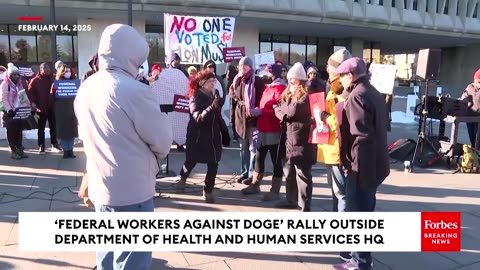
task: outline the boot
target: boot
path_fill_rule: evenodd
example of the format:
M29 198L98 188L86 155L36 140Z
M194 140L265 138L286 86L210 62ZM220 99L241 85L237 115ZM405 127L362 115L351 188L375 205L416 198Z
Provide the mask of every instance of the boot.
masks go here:
M12 150L11 154L11 158L15 160L20 160L22 159L21 155L20 155L18 150Z
M76 158L76 156L74 154L73 150L69 150L68 153L68 157L71 158Z
M261 173L253 172L252 183L247 187L241 190L243 191L241 191L244 195L255 194L260 193L260 185L264 175L265 174Z
M69 158L69 154L67 150L65 150L63 154L63 159L65 159Z
M28 154L27 156L24 152L24 148L23 147L19 147L17 151L18 151L18 153L22 159L28 158Z
M177 191L183 193L185 188L186 184L187 177L183 177L183 175L178 182L177 182L175 186L176 186Z
M253 181L253 177L251 177L244 179L242 182L242 184L247 185L251 185Z
M272 180L272 186L269 193L265 194L263 198L261 199L264 201L272 201L279 200L280 198L280 194L279 194L282 182L282 177L274 177L273 175Z
M213 193L208 193L204 191L203 193L203 197L206 203L214 203L215 201L215 197L214 199Z

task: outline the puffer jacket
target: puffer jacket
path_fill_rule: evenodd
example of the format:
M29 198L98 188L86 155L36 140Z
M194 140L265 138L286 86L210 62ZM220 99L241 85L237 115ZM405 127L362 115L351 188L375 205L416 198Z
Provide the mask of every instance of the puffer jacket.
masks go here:
M273 107L280 99L282 94L286 88L286 86L281 79L275 81L266 87L262 95L259 105L259 107L262 111L261 115L258 118L257 123L257 127L260 132L279 133L281 129L280 121L275 115Z
M16 105L19 97L18 93L21 89L21 82L20 82L16 85L10 80L6 74L5 75L4 79L0 85L1 93L1 101L4 107L4 111L7 112L10 110L14 110L16 109Z
M164 159L169 152L173 140L172 129L170 122L165 114L161 112L157 101L153 98L149 86L135 80L139 67L147 59L149 48L145 39L132 27L120 24L114 24L105 28L100 40L98 52L99 62L99 70L82 83L79 90L74 103L75 114L79 124L79 133L83 134L82 138L87 159L88 188L89 196L96 204L116 206L125 206L144 202L153 198L155 194L156 175L159 169L157 159Z

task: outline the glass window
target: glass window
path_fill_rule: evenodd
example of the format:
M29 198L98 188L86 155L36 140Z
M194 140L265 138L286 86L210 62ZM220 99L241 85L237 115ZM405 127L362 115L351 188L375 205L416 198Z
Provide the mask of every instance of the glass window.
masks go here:
M29 32L24 32L18 31L18 25L10 25L10 39L11 61L26 62L37 62L37 53L35 33Z
M78 61L78 39L77 35L74 35L73 38L74 55L74 62L77 63Z
M309 60L315 63L316 65L317 61L317 38L313 37L308 37L307 40L307 60Z
M260 34L260 38L259 36L260 42L269 42L269 44L272 40L272 35L268 34Z
M272 46L271 42L260 42L260 53L272 51Z
M364 42L363 57L363 59L367 64L371 62L372 58L372 51L371 46L372 46L371 42Z
M276 62L277 61L281 61L286 64L287 62L288 64L289 45L288 43L273 43L272 45L272 49L274 52Z
M146 39L149 45L150 50L148 58L148 61L151 67L154 63L160 64L164 64L165 62L164 41L164 34L162 33L146 33Z
M56 39L57 45L57 52L58 60L60 60L66 63L69 63L73 61L73 51L72 36L68 35L57 35Z
M318 51L317 60L317 65L322 66L326 65L328 60L328 59L333 52L333 40L331 39L318 39L317 48L318 46L317 53Z
M49 33L45 33L47 34L38 35L37 37L38 53L38 61L41 62L50 62L52 61L51 48L51 38Z
M292 64L299 62L304 63L306 59L306 37L298 36L293 36L291 37L290 52L290 59L289 63Z
M9 53L8 34L8 30L6 25L0 25L0 65L6 67L9 61Z

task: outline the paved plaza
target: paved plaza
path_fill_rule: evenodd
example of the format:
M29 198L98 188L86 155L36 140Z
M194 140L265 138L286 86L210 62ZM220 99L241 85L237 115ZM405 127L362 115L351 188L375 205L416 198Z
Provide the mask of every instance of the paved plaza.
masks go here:
M95 265L95 252L78 253L58 252L19 252L18 247L18 213L24 211L93 211L83 207L76 196L85 164L85 158L81 143L77 144L75 149L77 158L64 160L60 154L48 152L45 156L36 153L36 142L28 139L25 144L30 158L19 161L10 160L6 140L0 142L0 270L19 269L25 270L90 269ZM391 163L392 173L378 191L377 211L462 211L462 252L456 253L374 253L375 269L408 270L418 269L453 270L480 270L480 185L479 175L453 174L441 167L417 170L413 173L405 173L401 163ZM240 192L242 186L234 181L235 175L239 170L239 149L236 143L229 148L225 148L214 193L216 197L216 204L205 204L201 197L203 174L206 170L206 166L198 165L195 170L196 174L191 178L185 194L175 194L171 180L160 179L157 184L159 195L155 198L156 212L187 211L196 211L200 215L205 211L231 211L248 212L277 211L271 203L261 202L261 195L243 196ZM209 269L220 270L267 269L310 270L330 269L331 265L339 262L336 254L305 252L301 253L253 252L246 251L237 253L183 252L154 253L154 262L151 269ZM325 170L319 165L314 168L313 211L318 212L319 216L331 209L330 192L326 183ZM416 138L416 125L394 124L389 136L390 142L398 138ZM179 153L173 147L170 156L170 170L178 172L184 159L184 153ZM268 191L271 177L267 177L261 191ZM461 127L460 140L466 142L466 131ZM404 100L398 100L398 110L404 110L401 104ZM286 193L283 186L281 192Z

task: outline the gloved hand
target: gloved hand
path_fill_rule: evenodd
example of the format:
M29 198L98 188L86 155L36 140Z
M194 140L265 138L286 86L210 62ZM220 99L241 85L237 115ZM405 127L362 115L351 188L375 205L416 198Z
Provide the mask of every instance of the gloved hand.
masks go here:
M215 96L215 97L212 103L212 108L216 110L221 108L222 106L222 98L220 96L216 95Z
M262 114L262 110L261 109L257 107L257 108L250 109L250 115L257 117L261 115Z
M9 110L8 113L9 117L12 118L16 115L16 112L12 110Z
M325 111L322 111L321 114L321 121L325 122L330 115L330 114Z

